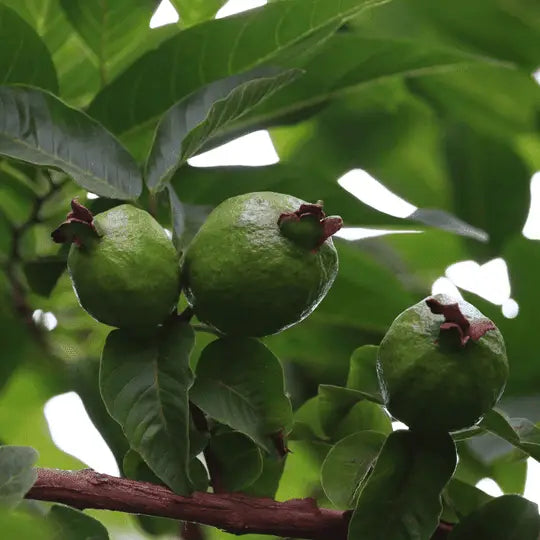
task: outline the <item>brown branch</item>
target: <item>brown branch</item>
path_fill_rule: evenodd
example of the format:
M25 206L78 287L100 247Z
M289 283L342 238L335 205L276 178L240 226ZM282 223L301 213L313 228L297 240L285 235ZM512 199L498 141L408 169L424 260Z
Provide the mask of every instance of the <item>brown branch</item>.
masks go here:
M318 540L346 540L349 513L319 508L313 499L297 499L284 502L277 502L271 499L250 497L242 494L218 494L197 492L188 497L177 495L163 486L100 474L88 469L80 471L65 471L49 469L38 469L38 479L26 496L30 499L59 502L80 509L93 508L159 516L213 526L235 534L257 533L277 536Z

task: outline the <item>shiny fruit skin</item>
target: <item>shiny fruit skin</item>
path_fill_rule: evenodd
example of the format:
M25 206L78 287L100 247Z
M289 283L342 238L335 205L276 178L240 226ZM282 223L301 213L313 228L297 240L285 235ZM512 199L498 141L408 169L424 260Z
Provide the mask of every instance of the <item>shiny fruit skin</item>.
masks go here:
M414 429L427 431L434 430L454 431L472 426L497 403L504 389L508 375L508 364L503 338L498 329L488 331L477 341L469 341L464 347L445 345L440 338L440 326L445 317L432 313L424 299L399 315L392 324L379 346L377 366L379 380L386 407L393 416ZM459 301L460 310L469 321L486 319L475 307L464 301ZM435 299L446 304L457 301L444 295L434 295Z
M68 269L80 304L93 318L107 325L123 328L137 328L154 326L163 322L175 307L180 293L179 264L177 252L164 230L149 213L124 203L94 217L94 225L100 237L95 241L80 247L72 244L68 259Z
M279 332L305 319L326 295L336 276L338 268L337 252L330 237L316 250L310 250L297 244L283 235L278 226L279 215L297 210L304 201L288 195L269 192L255 192L227 199L214 209L189 246L183 260L182 281L187 298L199 319L227 335L259 337Z

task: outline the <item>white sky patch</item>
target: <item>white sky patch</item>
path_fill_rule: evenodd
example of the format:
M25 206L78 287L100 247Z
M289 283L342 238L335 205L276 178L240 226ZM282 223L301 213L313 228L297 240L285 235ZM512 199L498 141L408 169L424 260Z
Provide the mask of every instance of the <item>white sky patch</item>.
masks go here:
M90 419L79 396L74 392L69 392L52 397L44 406L44 412L53 441L58 448L80 460L98 472L115 476L120 476L118 467L112 453Z
M501 307L503 315L507 318L512 319L517 317L519 313L519 305L514 299L510 298L504 302Z
M42 309L38 309L33 312L32 317L33 321L37 324L43 327L47 330L51 331L55 329L58 323L56 316L51 312L44 312Z
M153 15L151 19L149 24L150 28L155 28L169 24L178 22L179 18L178 12L176 10L169 0L162 0Z
M346 227L339 230L334 236L353 241L363 239L393 234L418 234L424 232L417 230L392 230L378 229L355 227Z
M195 167L204 167L227 166L237 165L238 166L261 166L274 164L279 162L279 157L276 151L270 136L267 130L259 130L233 140L225 144L191 158L188 160L188 164Z
M99 195L95 194L91 192L87 192L86 196L87 200L93 200L99 198Z
M535 503L540 505L540 463L530 457L527 460L527 474L524 492L524 497Z
M477 488L494 497L498 497L504 494L498 485L493 479L489 478L483 478L475 484Z
M497 258L480 265L473 260L460 261L449 266L446 270L446 277L450 279L455 285L463 289L474 293L497 305L503 305L510 297L511 290L506 262L501 258Z
M540 85L540 69L539 69L533 73L533 77Z
M525 224L522 233L526 238L534 240L540 240L540 172L536 172L532 177L530 186L531 198L529 213ZM539 83L540 81L540 70L539 73Z
M453 298L457 300L462 300L463 298L459 290L456 286L451 280L446 277L440 277L433 283L432 287L431 294L444 294Z
M339 185L354 196L364 203L381 212L400 218L406 218L416 211L417 207L395 194L364 170L358 169L353 169L342 176L338 180Z
M399 421L393 421L392 424L393 431L402 430L408 430L408 427L403 423Z
M216 13L216 19L222 18L258 7L262 6L267 4L267 0L230 0Z

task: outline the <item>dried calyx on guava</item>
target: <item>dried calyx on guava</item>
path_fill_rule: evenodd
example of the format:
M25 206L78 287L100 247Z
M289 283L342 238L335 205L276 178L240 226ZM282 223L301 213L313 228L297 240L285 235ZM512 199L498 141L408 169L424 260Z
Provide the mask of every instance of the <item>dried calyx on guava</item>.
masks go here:
M397 419L405 423L412 429L428 431L453 431L470 427L479 421L498 401L504 389L508 375L508 362L503 338L496 325L468 302L461 300L457 301L445 295L436 295L427 298L407 309L396 318L381 342L378 353L377 368L381 391L388 411Z
M159 325L170 315L177 303L180 291L180 272L178 255L166 232L150 214L129 204L122 204L95 216L74 199L71 204L72 210L65 221L51 235L56 243L72 243L68 258L68 269L75 292L82 307L96 320L109 325L122 328L139 328Z
M183 259L182 280L187 299L199 319L223 333L229 335L258 337L279 332L305 319L316 307L330 289L338 270L338 256L330 236L342 227L342 218L335 216L326 217L321 203L310 204L289 195L270 192L256 192L233 197L224 201L213 210L188 247Z

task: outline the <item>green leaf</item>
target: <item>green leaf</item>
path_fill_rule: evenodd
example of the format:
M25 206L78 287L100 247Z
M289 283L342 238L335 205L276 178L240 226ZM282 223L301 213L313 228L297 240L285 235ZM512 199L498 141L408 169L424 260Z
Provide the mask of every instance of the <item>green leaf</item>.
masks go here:
M326 495L338 509L346 510L354 507L365 480L386 438L384 434L373 431L360 431L360 432L347 436L332 447L323 463L321 471L321 482Z
M60 540L109 540L109 536L106 528L96 519L76 509L65 506L57 505L53 505L47 516L47 521L51 526L55 533L54 538Z
M538 461L540 461L540 429L526 419L517 419L516 426L519 426L520 432L516 431L509 421L499 412L495 409L491 409L484 417L480 425L487 430L503 439L515 447L522 450Z
M218 10L225 4L227 0L173 0L171 2L178 12L180 17L180 21L185 27L197 24L214 17Z
M378 346L372 345L365 345L355 350L351 357L349 371L347 381L347 387L362 393L365 398L380 404L384 403L383 402L376 369Z
M72 177L78 185L92 192L106 197L128 199L137 198L141 191L141 181L140 174L133 159L121 145L101 126L83 113L66 105L51 94L35 89L15 86L11 87L0 87L0 154L40 166L59 168Z
M540 518L538 514L538 505L517 495L504 495L487 503L476 511L470 514L453 529L449 536L449 540L476 540L482 538L488 538L492 540L537 540L540 533Z
M189 494L192 489L188 470L189 456L189 422L188 391L192 384L193 378L189 365L189 356L194 344L194 335L190 326L178 321L174 321L150 337L134 336L129 331L115 330L109 334L103 351L100 375L100 387L102 396L109 413L121 426L133 449L139 453L154 473L173 490L180 494Z
M100 0L61 0L60 4L70 22L78 32L95 56L99 69L102 86L114 78L122 68L129 66L135 58L139 56L149 49L158 45L162 40L178 30L173 24L163 28L151 29L149 23L155 4L154 0L146 0L135 2L128 0L116 0L112 2L104 2Z
M0 52L0 85L15 83L22 83L34 85L56 93L58 86L55 69L48 51L45 45L30 25L15 12L0 3L0 34L2 38L2 48Z
M343 0L339 3L313 4L312 0L288 0L268 5L262 9L247 11L236 16L206 22L186 30L162 43L157 49L144 55L96 97L89 109L90 114L102 122L116 134L138 129L156 121L161 114L175 103L203 85L230 75L246 71L282 55L292 46L302 46L302 41L312 48L315 44L307 39L328 26L332 29L365 9L380 4L385 0ZM150 94L155 99L147 99Z
M292 414L290 402L284 393L283 371L278 359L259 341L249 338L223 338L212 342L203 351L197 365L195 383L190 393L190 399L209 416L246 435L268 452L276 451L271 437L283 436L289 431L292 423Z
M333 440L338 440L347 435L363 430L372 430L390 434L392 430L390 418L379 404L365 400L363 394L357 391L341 387L329 385L319 385L319 413L322 427L327 435Z
M437 527L441 510L440 493L453 474L456 464L456 453L454 444L448 433L432 434L424 437L414 432L401 430L392 433L387 439L381 451L374 469L361 493L349 526L349 539L368 538L372 540L398 540L429 539Z
M218 466L220 484L220 488L228 492L233 492L242 491L256 481L262 473L263 467L263 459L260 450L250 439L238 432L225 432L213 436L210 441L208 450L214 458Z
M17 539L24 540L28 539L51 540L57 540L54 536L49 524L45 519L38 515L33 515L28 512L8 510L0 508L0 528L2 535L5 539Z
M9 508L16 506L33 485L37 478L37 472L34 467L34 465L38 459L38 452L32 448L23 446L0 446L0 505Z
M275 455L265 454L263 457L263 467L262 472L256 481L242 491L247 495L251 495L255 497L264 497L275 498L283 471L286 460L284 459L278 459Z
M46 256L34 260L25 262L23 268L25 276L32 291L42 296L48 297L51 293L60 277L66 268L66 258L57 256Z
M152 147L146 165L146 182L150 189L155 190L159 189L187 159L196 154L213 135L226 128L228 124L239 118L281 88L292 82L301 72L297 70L282 71L273 75L274 70L267 70L268 76L261 69L254 72L234 76L214 82L176 104L166 112L159 122Z
M452 478L445 489L443 497L460 519L474 511L484 504L492 500L494 498L481 490L467 483L455 478Z

